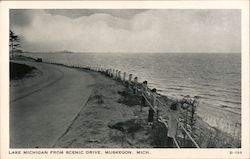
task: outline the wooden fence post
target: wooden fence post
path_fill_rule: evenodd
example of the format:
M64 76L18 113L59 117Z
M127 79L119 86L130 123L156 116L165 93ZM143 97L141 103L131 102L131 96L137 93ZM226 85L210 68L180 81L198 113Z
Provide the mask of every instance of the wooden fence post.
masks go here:
M113 68L112 74L114 80L115 78L115 70Z
M184 110L186 111L185 114L184 124L184 128L187 129L188 119L188 110ZM184 142L183 143L185 147L186 145L186 133L184 133L183 137L184 135Z
M106 72L109 77L109 69L107 69Z
M134 94L137 94L137 87L138 81L138 77L135 77L134 80Z
M116 75L115 72L116 74L115 70L114 68L114 76L113 74L115 80Z
M118 77L118 70L116 70L115 76L116 74L115 78L117 81Z
M112 77L112 73L110 68L108 71L109 76Z
M121 80L121 71L118 71L118 80Z
M129 89L131 85L132 75L132 74L129 74L129 79L128 84L129 82Z
M159 115L158 107L156 103L156 98L157 94L156 91L157 91L155 87L152 91L153 99L152 107L153 106L154 107L156 114L157 119Z
M126 76L126 72L124 72L123 75L123 83L125 83Z
M145 100L146 96L147 82L148 81L143 81L141 89L142 96L141 103L140 111L142 112L142 108L146 106L146 98Z

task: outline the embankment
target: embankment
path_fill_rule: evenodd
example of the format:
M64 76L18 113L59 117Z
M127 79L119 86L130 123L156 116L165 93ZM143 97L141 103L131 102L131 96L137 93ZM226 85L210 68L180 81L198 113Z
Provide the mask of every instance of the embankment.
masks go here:
M28 76L31 76L33 71L37 68L30 66L23 64L16 63L14 62L10 62L10 80L18 80Z
M140 108L140 104L134 95L123 85L121 83L111 79L97 72L87 71L95 78L95 84L92 85L93 89L90 97L85 105L79 113L77 117L65 133L59 138L54 147L73 148L124 148L139 147L144 148L158 146L153 144L152 131L151 127L148 127L146 121L147 113L147 107L144 108L143 112L139 112ZM127 100L129 95L129 103Z

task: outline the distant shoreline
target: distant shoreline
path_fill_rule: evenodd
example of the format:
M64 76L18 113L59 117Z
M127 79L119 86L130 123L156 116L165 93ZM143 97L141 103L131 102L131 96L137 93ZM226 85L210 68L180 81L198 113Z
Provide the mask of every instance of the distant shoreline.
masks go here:
M63 53L68 54L79 54L77 53L87 54L91 53L96 54L241 54L241 52L230 52L232 53L224 52L76 52L72 51L66 52L60 51L62 52L58 51L54 51L56 52L22 52L25 53L43 53L48 54L46 53L51 54L59 54Z

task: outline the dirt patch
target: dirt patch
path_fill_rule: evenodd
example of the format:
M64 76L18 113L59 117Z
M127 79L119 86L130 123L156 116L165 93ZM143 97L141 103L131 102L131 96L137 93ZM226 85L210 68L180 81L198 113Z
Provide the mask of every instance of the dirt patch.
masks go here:
M131 119L124 121L109 123L108 126L110 130L109 135L110 140L115 143L119 143L120 144L122 148L147 148L152 147L151 143L152 143L151 131L151 127L147 126L144 119L142 120L137 118L135 119Z
M108 127L111 129L115 129L120 131L124 133L126 133L130 135L134 138L134 134L143 128L141 125L141 123L134 119L132 119L122 122L112 123L108 124Z
M103 96L101 95L95 94L97 95L91 96L89 100L97 101L95 102L98 104L103 104L104 103Z

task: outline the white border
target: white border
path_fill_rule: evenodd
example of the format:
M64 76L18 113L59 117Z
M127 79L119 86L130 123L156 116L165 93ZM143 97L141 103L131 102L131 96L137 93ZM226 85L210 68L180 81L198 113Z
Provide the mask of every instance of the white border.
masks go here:
M249 158L249 106L249 7L249 1L229 0L231 1L153 1L78 1L32 1L0 1L0 17L1 21L0 32L0 61L0 71L1 75L0 84L1 94L0 98L1 108L1 159L40 158L151 158L186 158L184 159L194 158ZM241 32L242 38L241 40L242 44L242 87L242 148L238 149L145 149L149 150L150 154L144 155L10 155L8 150L23 150L21 149L9 149L9 96L8 65L9 67L8 59L9 57L8 52L9 20L9 9L16 9L14 8L36 9L53 9L57 8L90 9L101 9L105 8L110 9L241 9L242 17L241 16L242 24L241 22L242 28ZM230 154L230 151L237 152L241 151L243 154ZM69 149L72 150L91 150L89 149ZM141 149L125 149L134 151L143 149ZM51 149L38 149L41 150L53 150ZM55 149L58 150L70 150L68 149ZM106 149L95 149L103 151ZM125 150L123 149L114 149L117 150Z

